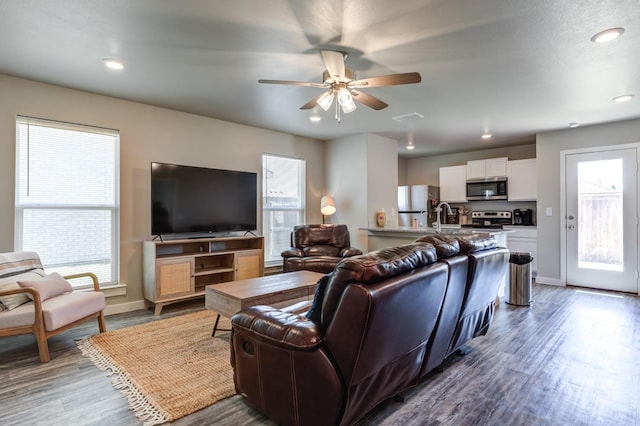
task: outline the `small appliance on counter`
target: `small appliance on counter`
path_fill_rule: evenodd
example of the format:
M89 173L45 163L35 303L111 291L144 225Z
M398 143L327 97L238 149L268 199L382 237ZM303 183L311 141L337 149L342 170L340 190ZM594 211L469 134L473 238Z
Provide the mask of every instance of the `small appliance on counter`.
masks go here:
M503 225L512 225L512 211L475 211L471 213L472 223L470 224L463 224L462 227L483 228L502 229Z
M533 209L515 209L513 212L513 224L516 225L533 226Z

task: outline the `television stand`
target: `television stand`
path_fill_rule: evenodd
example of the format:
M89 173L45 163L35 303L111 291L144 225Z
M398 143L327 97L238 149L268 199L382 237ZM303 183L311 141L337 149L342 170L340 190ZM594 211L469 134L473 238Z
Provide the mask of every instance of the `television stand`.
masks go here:
M143 290L146 306L155 306L155 315L159 316L164 305L204 296L206 286L264 276L264 240L262 236L219 237L204 237L196 239L186 239L159 241L155 240L143 242Z

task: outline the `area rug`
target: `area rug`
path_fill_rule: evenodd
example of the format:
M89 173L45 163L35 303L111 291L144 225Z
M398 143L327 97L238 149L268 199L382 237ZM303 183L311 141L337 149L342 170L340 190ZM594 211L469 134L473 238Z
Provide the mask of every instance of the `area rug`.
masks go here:
M230 357L230 332L217 332L215 337L210 337L216 313L207 310L94 335L78 342L78 347L100 370L109 370L114 386L128 398L130 410L147 426L173 421L235 394ZM221 317L220 328L230 329L230 321Z

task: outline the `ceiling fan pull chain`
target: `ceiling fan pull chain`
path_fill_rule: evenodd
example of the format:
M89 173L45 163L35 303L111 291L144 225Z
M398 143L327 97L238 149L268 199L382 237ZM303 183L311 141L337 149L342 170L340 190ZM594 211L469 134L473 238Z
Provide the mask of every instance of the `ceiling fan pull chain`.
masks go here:
M335 118L339 124L340 122L341 124L341 118L340 113L339 102L336 101L335 104L335 111L336 109Z

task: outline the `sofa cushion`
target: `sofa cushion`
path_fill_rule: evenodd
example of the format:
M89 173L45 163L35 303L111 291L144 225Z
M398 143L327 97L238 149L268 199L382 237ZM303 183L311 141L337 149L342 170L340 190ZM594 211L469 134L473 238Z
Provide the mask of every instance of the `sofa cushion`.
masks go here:
M23 288L27 287L33 289L39 293L41 302L62 294L73 291L71 284L60 275L55 272L41 278L29 280L21 280L17 283Z
M327 326L331 321L338 304L346 287L351 283L372 284L436 262L437 258L436 249L432 244L420 242L401 246L382 249L362 255L346 258L341 261L330 275L322 305L322 326Z
M463 237L456 237L460 245L460 252L463 254L468 254L497 247L497 240L492 236L488 235L484 235L480 236L476 235L475 236Z
M11 275L0 278L0 292L5 291L20 289L19 280L32 280L41 278L45 275L43 269L33 269L33 270L15 275ZM27 303L31 300L27 292L9 295L0 296L0 304L7 310L12 310L23 304Z
M302 250L305 256L323 256L338 257L341 249L339 247L328 245L311 245L313 246L304 247Z
M432 244L436 248L436 252L439 260L440 259L448 258L460 254L460 245L458 241L454 238L449 236L438 234L440 235L430 235L421 237L416 240L416 242L424 242Z

